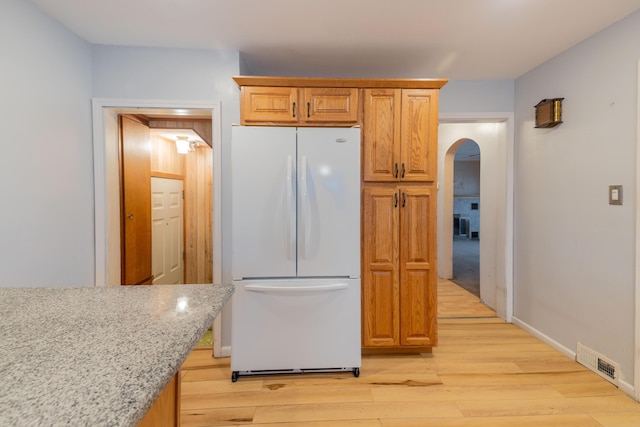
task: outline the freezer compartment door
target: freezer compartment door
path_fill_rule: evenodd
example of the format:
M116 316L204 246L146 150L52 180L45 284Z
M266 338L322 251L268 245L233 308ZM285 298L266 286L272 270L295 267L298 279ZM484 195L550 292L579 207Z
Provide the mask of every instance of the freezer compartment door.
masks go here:
M298 277L337 276L360 277L360 128L299 128L298 136Z
M312 280L289 280L235 281L236 289L233 298L231 348L231 371L297 370L352 368L359 368L361 364L360 315L360 283L359 279L331 280L316 279Z
M261 277L292 277L296 274L296 128L252 127L232 126L231 164L232 180L231 184L232 220L232 278Z

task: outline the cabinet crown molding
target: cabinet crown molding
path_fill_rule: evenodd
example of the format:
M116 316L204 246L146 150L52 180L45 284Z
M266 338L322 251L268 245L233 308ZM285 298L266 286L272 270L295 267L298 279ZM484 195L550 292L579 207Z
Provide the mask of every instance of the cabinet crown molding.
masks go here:
M448 79L382 79L360 78L320 78L298 77L256 76L234 76L233 79L239 86L258 86L281 87L329 87L336 88L340 87L349 88L373 88L428 89L441 89L448 81Z

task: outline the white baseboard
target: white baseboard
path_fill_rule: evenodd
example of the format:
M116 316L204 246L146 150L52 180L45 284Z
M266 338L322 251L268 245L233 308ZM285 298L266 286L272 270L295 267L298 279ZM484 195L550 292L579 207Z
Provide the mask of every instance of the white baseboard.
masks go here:
M529 333L536 338L550 346L572 360L576 361L576 352L564 346L543 333L514 316L512 317L512 323ZM635 400L637 400L634 386L620 379L618 385L619 389Z
M526 323L514 316L512 318L512 323L529 333L541 341L545 343L566 356L567 357L575 361L576 357L576 352L564 346L538 330L532 327Z
M619 382L619 389L625 393L630 397L635 400L638 401L636 397L636 392L634 386L620 379Z
M226 357L230 357L231 353L231 347L229 346L222 346L221 349L220 354L215 356L216 357L222 358Z

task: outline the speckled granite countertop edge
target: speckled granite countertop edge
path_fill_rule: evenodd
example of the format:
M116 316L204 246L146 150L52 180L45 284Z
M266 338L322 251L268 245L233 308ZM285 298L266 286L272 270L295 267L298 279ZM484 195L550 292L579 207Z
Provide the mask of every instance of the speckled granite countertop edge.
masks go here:
M4 379L0 391L0 425L25 426L49 425L136 426L184 362L197 342L206 331L233 293L233 285L161 285L138 287L41 288L0 288L0 376Z

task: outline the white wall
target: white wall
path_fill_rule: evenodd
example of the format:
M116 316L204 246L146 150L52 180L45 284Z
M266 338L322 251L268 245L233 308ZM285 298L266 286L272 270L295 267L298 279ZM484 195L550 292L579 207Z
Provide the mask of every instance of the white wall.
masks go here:
M0 4L0 51L2 55L0 70L0 111L2 150L0 157L0 178L3 187L0 220L0 286L91 286L94 281L94 254L91 113L91 50L88 44L45 15L30 2L19 0L2 0Z
M468 223L467 236L472 237L476 233L475 237L480 237L480 211L481 207L480 202L480 160L454 160L454 178L453 189L454 193L453 208L453 213L468 218ZM467 140L466 144L475 144L472 140ZM472 209L473 204L477 205L476 209Z
M439 101L439 113L446 113L490 112L512 112L514 109L514 80L479 80L475 81L461 80L451 80L440 90Z
M480 194L480 160L455 160L454 166L455 170L454 179L454 196L475 196ZM467 141L466 144L473 143L473 141Z
M517 79L516 84L515 219L514 314L517 319L572 351L579 341L621 364L621 380L633 384L634 342L634 280L635 193L636 165L637 65L640 53L640 11L632 15ZM534 107L542 98L563 97L563 124L554 129L534 129ZM608 185L624 185L624 206L608 206Z

